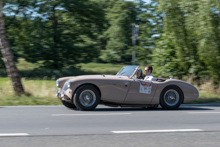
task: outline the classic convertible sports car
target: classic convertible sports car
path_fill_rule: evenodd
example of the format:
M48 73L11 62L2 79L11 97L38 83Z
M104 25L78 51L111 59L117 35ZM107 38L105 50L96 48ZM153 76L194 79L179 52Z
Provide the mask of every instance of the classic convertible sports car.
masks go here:
M183 103L187 103L195 101L199 95L198 90L192 85L183 81L174 79L170 79L156 78L155 77L156 81L145 81L141 79L136 78L135 74L139 67L139 66L133 65L124 67L115 75L87 75L81 76L65 77L57 79L56 84L58 88L56 91L56 96L62 101L63 105L69 108L77 108L81 110L91 110L95 109L98 104L103 104L108 106L119 107L133 107L155 107L160 104L163 109L176 109Z

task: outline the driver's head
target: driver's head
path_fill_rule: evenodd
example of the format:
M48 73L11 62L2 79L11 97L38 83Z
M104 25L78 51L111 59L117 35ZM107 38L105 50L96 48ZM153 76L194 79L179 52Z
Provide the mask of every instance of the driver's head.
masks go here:
M148 76L152 73L153 69L153 67L151 66L145 66L145 68L144 72L146 76Z
M142 76L142 70L140 69L139 68L136 72L136 74L137 78L143 77Z

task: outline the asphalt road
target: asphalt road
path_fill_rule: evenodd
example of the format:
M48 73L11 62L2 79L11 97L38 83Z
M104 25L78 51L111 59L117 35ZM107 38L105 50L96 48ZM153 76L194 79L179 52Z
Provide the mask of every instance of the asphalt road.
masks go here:
M115 108L102 106L98 106L94 111L80 111L68 109L63 106L4 106L0 107L0 147L45 147L64 147L69 146L78 147L82 147L86 146L91 147L119 147L123 146L128 147L152 146L157 147L176 147L174 146L183 147L207 147L209 146L216 147L220 146L220 104L197 104L195 105L183 105L177 110L168 111L160 108L153 109L133 108Z

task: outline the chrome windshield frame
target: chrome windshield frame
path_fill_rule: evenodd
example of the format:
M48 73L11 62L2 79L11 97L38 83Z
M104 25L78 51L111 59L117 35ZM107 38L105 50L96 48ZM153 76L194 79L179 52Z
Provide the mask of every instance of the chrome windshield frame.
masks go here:
M129 78L131 79L135 74L139 68L139 66L137 66L134 71L133 73Z
M118 76L126 76L124 75L118 75L125 67L132 66L136 66L136 67L133 72L130 76L128 74L127 77L131 79L139 68L139 66L137 65L127 65L129 66L125 66L115 75Z

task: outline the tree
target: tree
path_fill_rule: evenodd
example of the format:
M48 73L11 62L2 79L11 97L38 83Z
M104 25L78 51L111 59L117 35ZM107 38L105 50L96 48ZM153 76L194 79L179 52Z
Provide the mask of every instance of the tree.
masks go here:
M102 21L103 17L102 9L100 9L98 4L95 2L87 0L82 1L80 0L75 1L57 0L53 1L49 0L45 0L39 3L37 13L41 14L43 17L40 16L28 21L30 27L26 27L26 31L27 39L22 46L29 46L24 48L24 58L28 61L35 63L41 60L42 66L49 68L61 68L65 66L72 66L77 63L82 62L89 62L94 58L99 56L99 52L98 49L99 43L97 40L98 35L97 35L102 27Z
M164 26L163 28L162 37L156 44L156 49L154 53L154 58L155 66L163 64L166 68L171 63L166 61L174 61L173 58L175 57L175 62L178 61L178 66L173 70L167 72L170 74L178 74L180 78L185 75L191 74L196 75L193 77L198 79L204 77L212 78L218 83L220 79L220 46L219 42L220 22L220 15L219 11L220 7L220 1L216 0L181 0L177 1L169 0L159 0L158 7L159 5L159 10L163 15L163 22ZM174 56L159 56L159 53L167 53L172 50Z
M137 63L144 65L147 65L152 63L152 56L153 52L155 49L155 44L157 40L160 36L162 31L163 26L162 19L162 14L157 9L158 4L158 0L151 0L151 2L147 3L140 4L141 12L139 12L139 17L138 15L139 23L139 31L138 44L136 47L136 59Z
M105 1L102 3L107 3L109 4L105 10L105 13L107 21L107 28L103 33L102 37L106 40L106 45L104 50L101 50L101 55L100 57L103 61L108 62L117 62L126 63L131 62L131 52L129 52L129 48L130 50L132 46L132 40L131 42L132 34L132 23L138 23L137 17L137 13L139 8L137 8L137 4L133 2L115 0L111 0L109 1Z
M83 0L85 1L77 0L30 0L7 0L5 3L4 11L6 15L6 31L12 50L16 52L16 57L23 57L28 61L34 63L40 63L43 68L60 68L73 66L77 63L82 62L89 62L98 57L99 55L99 49L100 43L97 36L102 32L104 15L103 10L100 8L99 3L92 0ZM7 15L12 14L14 15Z
M107 22L107 26L108 26L101 37L104 41L104 48L102 48L100 57L103 61L108 62L116 62L127 63L127 64L131 63L132 51L132 23L135 23L139 25L139 36L136 42L136 60L138 64L145 64L150 63L151 59L152 51L155 44L156 37L153 35L161 33L162 26L162 20L160 14L156 9L157 5L157 0L153 0L149 3L146 4L143 0L137 0L133 2L124 1L116 0L106 0L102 2L105 8L105 13Z
M6 37L4 25L4 19L2 11L2 0L0 0L0 39L1 51L5 65L8 75L10 78L11 79L14 92L18 95L20 95L24 93L24 89L17 69L13 58L13 54L11 50L10 46Z

